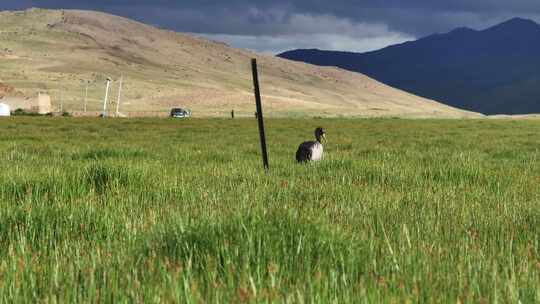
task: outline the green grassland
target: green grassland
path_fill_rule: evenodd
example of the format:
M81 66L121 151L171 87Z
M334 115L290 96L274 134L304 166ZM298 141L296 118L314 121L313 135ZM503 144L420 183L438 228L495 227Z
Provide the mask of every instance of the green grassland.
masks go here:
M265 174L261 168L257 128L255 120L111 120L55 118L13 118L0 121L0 302L74 302L285 303L385 303L418 302L531 303L540 301L540 121L366 119L362 120L302 119L267 120L271 172ZM312 138L312 130L319 125L328 129L327 158L321 164L297 165L293 155L300 141Z

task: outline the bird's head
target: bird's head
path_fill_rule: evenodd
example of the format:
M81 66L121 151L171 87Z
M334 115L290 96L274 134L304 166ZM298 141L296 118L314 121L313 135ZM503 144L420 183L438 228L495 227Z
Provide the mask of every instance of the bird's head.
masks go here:
M321 141L323 138L325 142L327 142L326 135L324 134L326 134L323 128L322 127L318 127L315 131L315 136L318 142L322 142Z

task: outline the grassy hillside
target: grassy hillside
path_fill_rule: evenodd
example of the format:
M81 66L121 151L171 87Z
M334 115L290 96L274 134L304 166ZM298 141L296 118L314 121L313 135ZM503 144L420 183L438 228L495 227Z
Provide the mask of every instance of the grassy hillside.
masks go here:
M115 79L110 100L115 103L120 75L125 75L123 111L165 111L174 106L190 107L198 116L224 115L234 109L240 115L252 116L254 111L250 65L250 59L255 56L259 60L264 101L270 115L298 115L335 116L339 115L441 117L476 116L471 113L461 111L388 87L362 75L333 68L322 68L232 48L224 44L169 31L165 31L123 18L96 12L82 11L56 11L35 9L22 12L0 12L0 68L2 72L0 80L29 95L34 95L41 90L53 95L53 101L57 107L62 99L67 110L82 110L86 84L90 83L90 110L99 111L104 94L104 84L107 77Z
M297 302L348 303L418 302L531 303L540 301L540 191L538 185L540 176L539 121L353 120L271 120L267 121L271 169L268 175L262 172L255 120L153 120L25 119L0 120L0 229L0 298L2 302L209 302ZM298 165L293 162L295 149L318 125L328 129L327 159L318 165Z

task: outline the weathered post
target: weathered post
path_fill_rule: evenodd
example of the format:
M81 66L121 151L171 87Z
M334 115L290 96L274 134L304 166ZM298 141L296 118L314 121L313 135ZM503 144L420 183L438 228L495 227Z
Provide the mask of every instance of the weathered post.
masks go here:
M265 135L264 123L260 91L259 81L258 76L257 63L256 59L252 59L252 70L254 86L254 91L257 110L257 115L260 137L260 141L262 153L263 162L265 170L268 171L269 167L267 149Z

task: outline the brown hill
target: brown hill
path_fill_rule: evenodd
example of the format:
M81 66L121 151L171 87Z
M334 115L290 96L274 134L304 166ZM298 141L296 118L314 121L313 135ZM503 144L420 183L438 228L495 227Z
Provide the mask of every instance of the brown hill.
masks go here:
M12 87L4 84L0 82L0 98L13 94L15 91L16 90Z
M264 104L268 114L279 116L305 115L334 116L342 115L428 117L477 117L478 114L459 110L394 89L365 76L335 68L323 68L233 48L224 44L184 34L161 30L129 19L91 11L64 11L33 9L22 12L0 12L0 36L3 46L0 50L0 64L3 80L29 96L40 91L50 93L57 108L61 100L65 109L82 110L86 84L89 83L88 109L98 111L102 106L105 78L114 78L110 100L114 108L120 74L124 75L122 111L166 111L173 106L190 107L196 115L205 116L224 115L234 108L238 114L251 115L254 111L250 66L250 58L255 57L259 60Z

